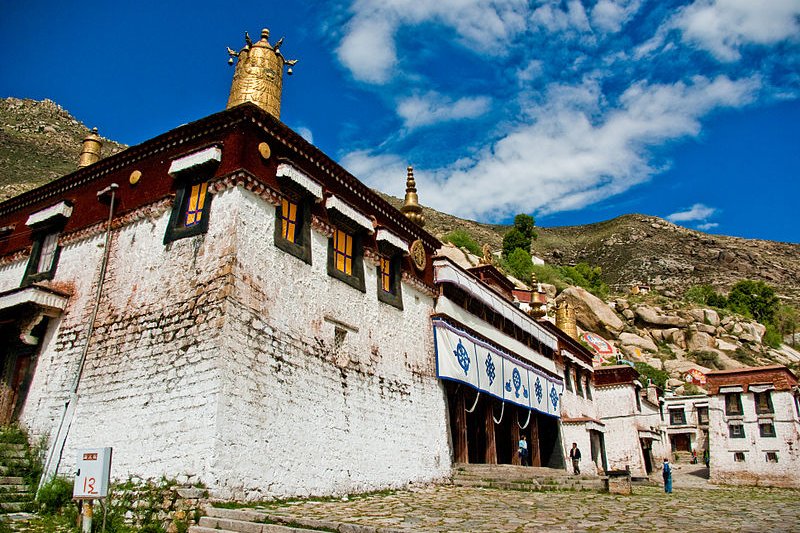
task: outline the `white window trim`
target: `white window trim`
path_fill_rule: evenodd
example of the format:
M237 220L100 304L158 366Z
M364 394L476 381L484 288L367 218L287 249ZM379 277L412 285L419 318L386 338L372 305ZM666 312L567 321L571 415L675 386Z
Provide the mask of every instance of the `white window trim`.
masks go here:
M219 163L221 160L221 148L213 146L194 153L181 157L172 161L168 173L172 176L183 171L211 162L215 162Z
M409 246L407 242L402 239L398 236L388 230L382 228L377 230L376 237L376 241L382 241L387 243L400 250L405 254L408 255L408 250Z
M65 218L69 218L73 211L73 207L65 202L63 201L59 203L30 215L26 221L26 225L30 226L44 222L57 216L61 216Z
M323 190L322 186L300 170L289 164L282 163L278 165L276 176L280 177L284 177L290 180L305 190L310 194L318 201L323 198Z
M338 212L343 216L364 229L371 234L375 233L375 229L371 219L360 213L340 199L335 196L331 196L326 200L325 207L329 210L334 210Z

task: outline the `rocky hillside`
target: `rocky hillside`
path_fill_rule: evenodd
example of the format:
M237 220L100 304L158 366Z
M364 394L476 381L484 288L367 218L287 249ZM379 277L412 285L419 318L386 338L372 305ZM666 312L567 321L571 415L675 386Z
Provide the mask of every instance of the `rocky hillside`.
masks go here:
M708 283L724 293L739 280L746 278L765 281L775 288L784 300L800 309L800 245L711 235L677 226L657 217L633 214L590 225L538 228L539 238L533 242L532 252L550 264L565 265L583 262L602 267L604 281L618 293L625 294L633 283L647 284L665 296L681 296L689 286ZM82 138L87 134L87 128L54 102L0 98L0 201L51 180L75 169ZM465 229L480 245L487 244L498 250L507 227L474 222L424 208L428 229L435 235L441 236L457 228ZM103 155L107 156L126 147L106 140ZM401 200L387 196L390 202L399 207ZM420 191L423 201L426 193Z
M49 100L40 101L4 97L0 102L0 202L75 170L80 152L81 142L88 132L88 128L73 117L57 104ZM105 139L103 150L104 158L127 147Z

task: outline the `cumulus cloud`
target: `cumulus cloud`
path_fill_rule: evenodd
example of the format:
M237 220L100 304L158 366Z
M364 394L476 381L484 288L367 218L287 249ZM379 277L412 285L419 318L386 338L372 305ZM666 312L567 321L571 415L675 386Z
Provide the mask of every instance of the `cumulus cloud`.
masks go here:
M679 12L671 23L681 31L684 40L693 43L706 50L722 61L732 61L740 59L740 49L747 44L766 45L772 44L788 39L797 40L800 35L800 3L796 0L771 0L764 2L758 2L751 0L698 0Z
M605 32L618 32L626 22L630 20L638 11L641 5L640 0L599 0L591 10L591 20L594 27Z
M489 97L463 97L455 100L432 91L425 94L402 99L398 104L397 113L403 120L406 128L412 129L441 122L478 117L486 113L489 109L491 101Z
M674 213L667 216L667 220L674 222L680 222L703 221L715 214L717 210L699 203L694 205L687 210Z
M714 223L708 222L710 223L704 223L697 226L697 229L702 231L706 231L719 227L719 223Z
M525 28L528 3L524 0L357 0L351 9L353 16L346 25L343 39L337 51L338 58L357 80L373 84L383 84L391 79L398 61L395 40L400 28L404 25L413 25L428 21L436 21L453 29L464 45L482 53L501 54L505 51L505 41Z

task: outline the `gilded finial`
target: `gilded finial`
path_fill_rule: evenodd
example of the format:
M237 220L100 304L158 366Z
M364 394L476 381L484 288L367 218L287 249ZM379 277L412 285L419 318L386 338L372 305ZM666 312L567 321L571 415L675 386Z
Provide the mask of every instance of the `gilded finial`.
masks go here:
M407 179L405 199L401 210L409 220L421 227L424 227L425 223L425 218L422 213L422 209L419 204L415 181L412 166L407 166Z
M490 265L494 264L494 258L489 245L485 243L482 248L482 256L479 260L479 264L484 265Z
M78 168L82 168L90 165L100 160L101 159L102 145L102 140L98 133L98 129L94 127L83 140L81 152L79 157Z
M575 309L565 298L556 306L556 326L559 328L572 338L578 341L578 336L577 329Z
M298 60L286 60L280 50L283 41L283 36L273 47L268 40L270 33L265 27L261 32L261 39L254 43L251 39L248 32L245 32L245 46L238 52L227 46L227 52L229 56L228 63L234 65L234 58L238 58L236 65L227 108L230 108L245 102L252 102L279 119L282 88L282 81L284 66L288 66L287 72L290 76L293 72L292 67Z

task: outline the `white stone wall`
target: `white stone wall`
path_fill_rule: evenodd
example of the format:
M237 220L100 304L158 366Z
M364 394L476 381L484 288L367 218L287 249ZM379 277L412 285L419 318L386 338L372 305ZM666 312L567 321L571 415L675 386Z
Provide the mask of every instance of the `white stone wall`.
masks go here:
M273 243L274 208L241 188L225 192L218 203L236 218L237 265L234 270L235 289L227 303L219 431L215 463L221 495L252 499L298 495L343 493L402 486L411 481L427 481L447 476L451 465L444 390L436 379L430 318L433 299L402 283L403 311L377 300L376 266L365 260L365 294L327 274L328 237L312 230L312 266L276 248ZM334 320L350 328L340 348L334 345Z
M562 441L564 452L564 463L568 472L572 474L573 470L572 460L569 455L573 443L577 444L578 448L581 452L581 459L579 467L581 474L585 474L594 475L602 472L602 460L598 460L598 464L592 463L590 435L585 423L562 423Z
M698 404L702 406L708 406L708 397L704 395L702 396L668 396L665 398L664 413L664 426L669 428L667 430L668 435L689 433L690 437L690 447L697 452L698 459L698 463L702 462L703 453L707 446L706 437L704 432L709 427L706 425L700 426L698 415ZM680 425L675 425L671 424L670 409L675 409L682 408L686 420L686 424ZM671 444L669 450L671 453Z
M800 487L800 422L792 395L787 391L771 391L774 410L773 420L775 428L776 437L761 437L757 420L771 418L767 415L756 415L753 393L742 393L741 398L744 416L730 417L725 414L725 400L722 394L711 396L709 402L710 475L712 483L743 484ZM730 438L728 425L731 420L742 420L744 425L745 438ZM777 452L778 463L771 463L766 460L766 452ZM744 452L745 461L741 462L734 461L734 452Z
M25 273L28 260L27 256L26 258L5 264L0 265L0 292L3 292L14 289L19 287Z
M636 405L636 388L632 385L610 385L595 388L595 401L601 421L605 424L605 430L604 437L609 470L623 470L628 466L633 476L647 476L638 430L641 421L636 418L641 414Z

